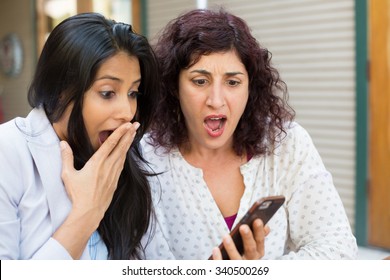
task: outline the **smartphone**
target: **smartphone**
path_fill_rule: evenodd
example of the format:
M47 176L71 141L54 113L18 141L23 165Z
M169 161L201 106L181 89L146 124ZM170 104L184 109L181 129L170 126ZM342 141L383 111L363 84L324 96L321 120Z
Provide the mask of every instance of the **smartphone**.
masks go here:
M260 218L263 222L264 226L269 221L276 212L283 204L285 200L285 196L268 196L260 199L256 201L240 221L233 229L230 233L231 236L239 253L242 254L244 250L241 235L239 232L239 227L243 224L248 224L252 230L252 224L255 219ZM222 255L222 259L226 260L230 259L222 243L219 245ZM210 256L210 260L213 258Z

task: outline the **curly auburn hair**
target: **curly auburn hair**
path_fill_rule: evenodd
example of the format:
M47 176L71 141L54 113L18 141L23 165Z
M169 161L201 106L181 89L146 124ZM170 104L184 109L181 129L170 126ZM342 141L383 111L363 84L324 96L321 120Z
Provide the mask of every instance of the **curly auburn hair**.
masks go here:
M216 52L225 52L234 49L245 66L249 76L249 98L243 114L233 135L233 149L239 157L245 153L253 156L266 154L272 151L275 143L285 134L286 123L290 123L294 118L295 113L287 103L287 86L280 78L277 70L271 66L271 53L260 45L254 37L245 21L221 8L217 11L202 9L193 10L184 14L169 22L167 26L163 29L155 46L155 52L161 68L162 76L162 97L157 108L155 120L152 126L151 137L154 145L162 146L168 150L180 146L188 141L188 132L180 106L178 88L179 74L181 70L192 66L199 60L201 56Z

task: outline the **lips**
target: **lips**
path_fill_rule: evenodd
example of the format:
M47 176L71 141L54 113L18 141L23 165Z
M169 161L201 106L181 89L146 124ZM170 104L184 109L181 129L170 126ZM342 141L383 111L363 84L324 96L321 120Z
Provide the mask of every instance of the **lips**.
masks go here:
M220 116L209 116L204 119L204 125L208 134L213 137L217 137L221 135L222 135L226 121L226 116L222 115L218 115Z
M99 138L100 144L103 144L107 139L113 132L113 130L106 130L99 133Z

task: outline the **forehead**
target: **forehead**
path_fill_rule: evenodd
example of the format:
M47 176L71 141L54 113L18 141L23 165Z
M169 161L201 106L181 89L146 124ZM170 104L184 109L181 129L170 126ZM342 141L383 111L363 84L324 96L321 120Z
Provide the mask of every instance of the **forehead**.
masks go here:
M245 65L242 62L240 58L235 50L230 50L223 52L214 52L209 54L201 55L186 69L183 70L191 71L195 69L201 70L206 70L210 71L215 70L215 71L219 70L227 72L231 72L238 71L244 72L246 69Z
M137 57L129 55L123 52L120 52L106 59L99 67L95 75L94 80L98 80L103 76L112 76L122 80L126 80L136 78L138 79L141 74L140 71L140 67L139 62Z
M138 57L134 56L122 51L119 52L109 57L103 61L98 69L99 70L103 70L109 68L121 69L122 66L130 64L135 65L139 64Z

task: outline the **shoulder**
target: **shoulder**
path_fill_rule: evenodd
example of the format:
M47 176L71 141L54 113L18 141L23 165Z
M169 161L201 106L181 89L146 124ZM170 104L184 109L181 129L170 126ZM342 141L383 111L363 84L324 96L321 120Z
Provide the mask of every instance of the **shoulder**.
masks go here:
M16 124L17 119L14 119L6 123L0 125L0 168L2 176L0 176L0 188L3 193L7 195L11 201L19 201L19 200L23 194L23 181L26 179L25 166L31 163L29 152L26 139L23 133L21 133Z
M2 136L0 139L1 147L9 145L19 148L15 143L26 142L26 141L31 142L43 141L43 143L47 144L54 139L57 139L53 129L42 108L34 108L28 115L26 118L18 117L11 120L4 124L0 125L0 133Z
M1 168L11 170L14 172L21 172L21 166L29 166L31 169L31 162L28 158L32 158L30 147L32 145L38 145L46 147L59 140L46 116L43 109L35 108L30 112L26 118L18 117L0 125L0 160Z
M16 118L14 119L9 121L5 123L0 125L0 154L6 153L10 153L15 150L21 149L26 142L25 134L21 133L21 132L16 123L25 120L22 118Z
M169 155L169 151L163 147L154 144L150 134L146 133L143 137L140 142L141 149L143 154L146 158L164 158L168 156Z
M292 122L284 127L285 132L280 134L278 141L276 141L275 146L273 152L269 155L271 158L278 159L283 162L287 161L291 163L296 162L300 162L308 158L317 157L319 156L318 152L308 131L296 122Z
M307 130L305 129L297 123L292 123L288 130L286 130L287 134L280 144L280 146L276 150L276 155L283 161L287 161L290 166L296 165L299 168L307 166L306 167L312 170L324 170L324 165L320 154Z
M301 126L301 125L296 122L291 122L293 123L286 124L284 128L286 133L284 133L280 136L279 141L280 145L284 148L295 149L304 148L308 148L313 145L312 139L307 130Z
M149 134L145 134L141 140L140 143L141 150L143 158L148 162L149 167L150 167L157 172L162 170L160 169L166 169L166 167L167 163L168 165L170 152L164 148L154 144Z
M152 140L149 133L146 133L142 138L140 142L140 145L142 149L142 152L145 156L145 154L149 154L150 152L154 151L155 147L152 143Z
M299 139L304 138L302 139L309 138L310 138L310 136L307 130L298 123L297 122L293 122L288 125L286 125L286 129L287 135L291 138L295 139Z

